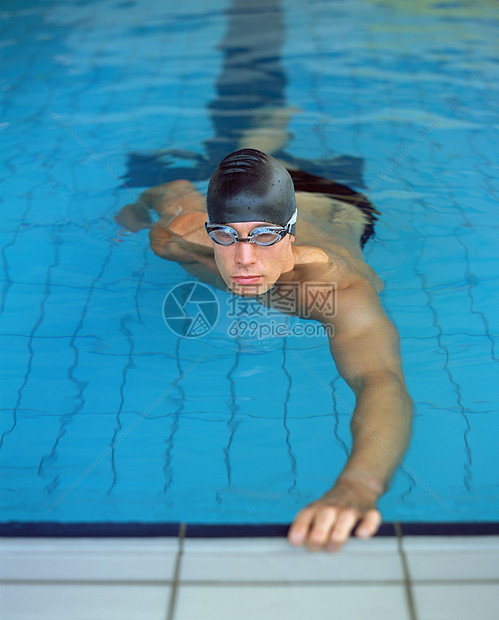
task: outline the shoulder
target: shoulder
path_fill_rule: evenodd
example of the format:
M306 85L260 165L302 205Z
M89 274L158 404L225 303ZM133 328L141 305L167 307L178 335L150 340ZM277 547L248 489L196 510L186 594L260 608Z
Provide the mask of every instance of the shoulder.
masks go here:
M293 245L292 249L295 262L295 265L303 265L313 263L330 263L330 256L323 250L317 247L309 246L301 246Z
M303 316L327 323L334 324L339 327L354 326L359 327L373 320L383 312L379 296L382 284L373 270L367 264L354 265L349 261L341 257L332 257L328 263L311 263L294 266L293 281L300 283L301 312Z
M306 282L311 280L333 282L337 288L342 289L349 287L356 283L361 283L365 281L373 287L378 294L383 288L383 283L374 270L360 257L354 256L346 251L337 252L330 249L326 250L310 246L293 246L293 255L295 260L294 269L294 280Z

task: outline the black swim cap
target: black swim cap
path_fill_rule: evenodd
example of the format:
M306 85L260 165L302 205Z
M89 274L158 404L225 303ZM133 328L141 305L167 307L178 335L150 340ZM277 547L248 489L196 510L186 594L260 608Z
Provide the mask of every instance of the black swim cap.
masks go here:
M244 222L261 221L284 227L289 224L290 232L295 235L294 216L296 212L296 205L293 181L287 170L277 161L264 153L254 149L243 149L226 156L216 169L209 183L207 194L207 207L210 224L224 224L236 222Z

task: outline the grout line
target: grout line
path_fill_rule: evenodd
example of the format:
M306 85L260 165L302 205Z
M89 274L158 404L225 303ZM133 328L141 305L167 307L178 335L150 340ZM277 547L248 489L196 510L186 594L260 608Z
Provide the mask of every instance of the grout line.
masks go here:
M399 522L395 522L393 525L396 533L398 550L401 561L404 577L404 588L410 620L417 620L417 616L412 586L412 582L406 555L402 543L403 538L402 535L402 529Z
M263 581L257 580L243 580L239 581L235 580L230 581L226 580L191 579L193 580L182 580L182 587L196 587L200 586L219 587L225 588L230 587L306 587L313 586L331 588L331 586L359 587L370 586L382 587L399 586L403 585L402 580L387 580L383 581L367 580L289 580L267 580Z
M178 538L179 544L175 565L173 577L173 582L170 591L170 597L166 620L174 620L176 602L177 596L181 562L183 553L184 541L187 527L185 523L181 523L179 526Z
M74 585L79 586L120 586L125 585L130 587L155 586L174 586L174 580L144 580L122 579L106 579L102 580L94 579L33 579L5 578L1 580L1 585L39 586L37 585L52 586ZM329 587L332 583L331 579L325 580L312 579L308 580L260 580L188 579L181 582L182 587L203 586L217 587L244 586L258 587L265 586L293 586L302 587L310 586ZM447 578L443 579L432 578L411 580L412 585L434 586L449 585L471 586L482 585L490 585L499 586L499 579ZM398 579L377 580L373 579L334 579L334 586L379 586L379 587L404 585L404 580Z
M129 587L156 586L172 586L173 582L170 580L149 579L145 580L131 579L64 579L60 578L52 579L39 579L1 578L0 585L12 585L35 586L43 585L46 586L64 586L68 585L85 586L101 586L106 587L111 586L120 586L125 585Z
M219 587L298 587L304 587L313 586L330 588L333 583L335 587L339 586L344 587L354 587L375 586L380 588L394 586L405 586L404 580L334 580L334 583L330 580L303 580L299 581L291 580L260 581L256 580L233 581L215 580L192 579L182 581L182 587L196 587L200 586ZM499 580L461 580L449 579L438 581L431 579L425 580L417 580L412 583L419 585L438 587L444 585L474 586L481 585L499 586ZM409 620L417 620L417 616L415 616Z

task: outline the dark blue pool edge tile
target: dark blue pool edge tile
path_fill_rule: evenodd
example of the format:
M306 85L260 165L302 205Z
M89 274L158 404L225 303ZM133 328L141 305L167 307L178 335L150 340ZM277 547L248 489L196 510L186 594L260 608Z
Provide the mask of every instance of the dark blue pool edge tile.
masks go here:
M154 523L132 522L121 523L115 522L89 523L29 522L8 522L0 525L0 537L7 537L112 537L175 537L179 535L181 523ZM244 538L267 537L285 537L290 524L187 524L185 530L185 538ZM400 533L406 536L476 536L499 535L499 522L409 522L397 524ZM376 537L396 536L395 523L382 523Z

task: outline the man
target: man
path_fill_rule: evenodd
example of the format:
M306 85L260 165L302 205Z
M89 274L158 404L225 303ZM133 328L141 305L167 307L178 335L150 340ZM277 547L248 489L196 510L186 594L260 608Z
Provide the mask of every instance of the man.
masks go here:
M292 544L306 544L311 551L322 548L332 551L339 549L352 532L363 539L374 535L382 521L376 502L387 489L392 476L406 449L410 438L412 407L402 373L398 332L382 309L378 294L382 288L381 280L362 259L361 245L372 231L375 212L369 202L342 186L299 171L288 171L276 160L255 149L242 149L226 157L218 166L210 181L206 199L187 181L178 181L146 191L138 202L123 209L117 219L133 231L151 225L149 212L155 210L160 217L150 230L150 246L159 257L179 262L187 271L214 285L227 287L237 295L255 297L262 303L272 306L272 291L291 284L299 288L299 302L295 314L319 321L326 327L332 356L339 372L355 393L356 403L351 425L353 444L351 453L334 486L320 498L300 511L289 530L288 538ZM331 316L318 308L306 284L312 282L334 291L336 312Z

